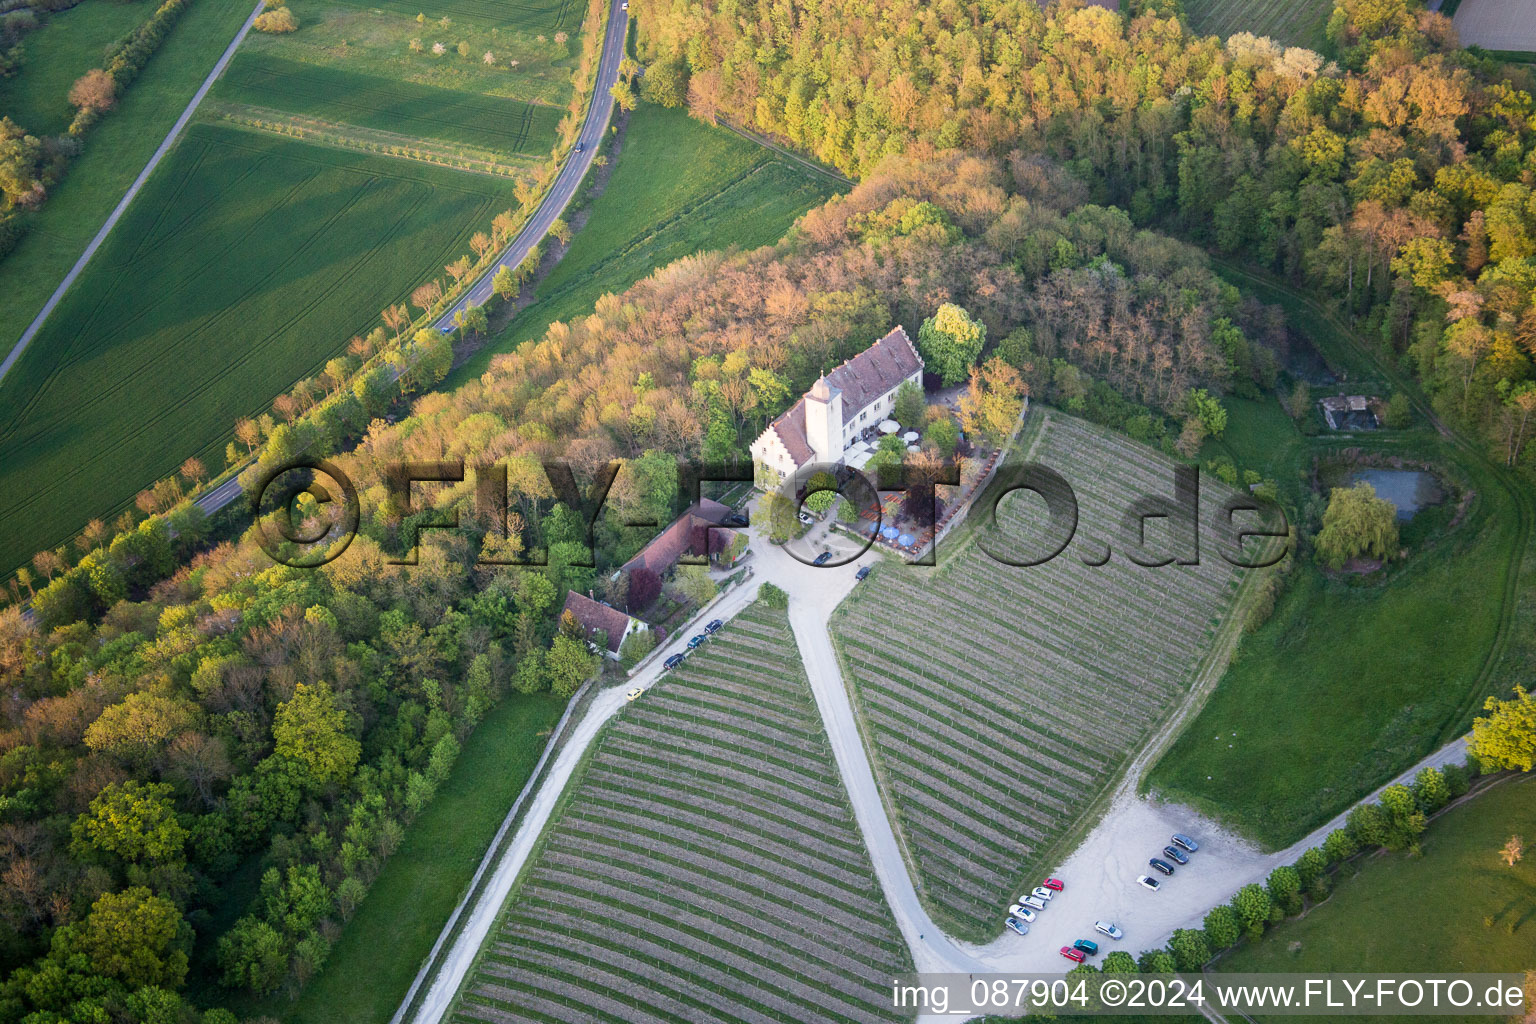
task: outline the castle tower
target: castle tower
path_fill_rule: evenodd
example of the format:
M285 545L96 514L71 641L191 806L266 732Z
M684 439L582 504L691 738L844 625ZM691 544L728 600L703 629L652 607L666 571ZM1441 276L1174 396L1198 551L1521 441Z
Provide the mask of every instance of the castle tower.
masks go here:
M822 463L838 463L842 457L843 420L841 391L829 385L826 378L822 375L805 396L805 425L806 439L815 455L815 461Z

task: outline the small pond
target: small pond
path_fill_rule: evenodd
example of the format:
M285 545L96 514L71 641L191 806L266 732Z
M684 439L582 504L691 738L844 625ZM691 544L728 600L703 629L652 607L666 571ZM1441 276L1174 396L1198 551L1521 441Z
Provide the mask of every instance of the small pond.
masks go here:
M1445 497L1443 489L1433 473L1418 470L1362 467L1351 472L1346 480L1349 485L1362 481L1371 484L1378 496L1392 502L1397 507L1397 518L1401 521L1407 520L1424 507L1441 503Z

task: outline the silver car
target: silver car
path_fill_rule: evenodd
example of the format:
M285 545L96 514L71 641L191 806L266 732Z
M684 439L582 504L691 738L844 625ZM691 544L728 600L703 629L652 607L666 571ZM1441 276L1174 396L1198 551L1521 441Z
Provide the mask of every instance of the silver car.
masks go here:
M1120 940L1123 936L1122 930L1112 923L1107 921L1100 920L1095 922L1094 927L1096 931L1114 940Z
M1034 909L1044 911L1046 904L1037 897L1031 895L1023 897L1020 901L1023 905Z
M1035 911L1018 903L1010 905L1008 912L1010 916L1017 917L1026 922L1033 922L1036 917Z

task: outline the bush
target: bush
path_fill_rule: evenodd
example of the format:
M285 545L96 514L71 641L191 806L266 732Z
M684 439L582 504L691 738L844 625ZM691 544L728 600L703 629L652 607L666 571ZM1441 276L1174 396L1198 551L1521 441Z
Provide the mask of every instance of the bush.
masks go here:
M787 608L788 599L787 593L774 584L764 582L759 590L758 599L767 607L781 609Z
M1396 393L1385 403L1382 419L1383 425L1392 429L1404 429L1412 424L1412 407L1407 395L1403 393Z
M281 34L295 32L299 26L298 20L287 7L279 7L264 12L258 16L253 25L256 30L274 34Z
M649 630L641 630L632 633L624 640L620 648L620 665L627 670L632 668L647 656L655 647L656 642L654 634Z

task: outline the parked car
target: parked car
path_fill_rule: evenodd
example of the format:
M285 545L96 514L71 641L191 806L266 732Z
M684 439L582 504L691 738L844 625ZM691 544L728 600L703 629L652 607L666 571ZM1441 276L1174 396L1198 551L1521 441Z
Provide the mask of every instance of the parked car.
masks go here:
M1049 889L1043 886L1038 886L1032 890L1032 895L1042 900L1048 901L1054 898L1054 893Z
M674 669L682 664L687 656L683 653L677 653L667 658L664 663L665 669Z
M1176 847L1169 845L1163 849L1163 854L1175 863L1179 865L1186 865L1189 861L1188 856Z
M1028 935L1028 926L1023 922L1010 916L1005 923L1008 928L1020 936Z
M1009 908L1008 912L1010 916L1019 918L1027 922L1033 922L1037 916L1034 910L1017 903L1013 903Z
M1094 928L1098 932L1114 940L1120 940L1123 936L1122 930L1112 923L1107 921L1100 920L1095 922Z
M1192 838L1184 834L1174 834L1171 838L1173 844L1189 852L1196 852L1199 848L1199 844Z
M733 513L725 518L724 525L732 527L745 527L749 525L748 518L738 513Z
M1043 885L1045 888L1059 892L1064 889L1064 883L1056 878L1052 877L1044 880Z
M833 553L829 551L824 551L814 559L813 564L817 566L822 566L829 562L833 557Z
M634 687L627 692L626 697L626 701L635 701L644 691L644 689L640 687Z
M707 634L712 634L720 630L723 626L723 620L719 619L714 619L705 625L704 629Z
M1139 885L1152 891L1157 891L1160 887L1161 883L1157 880L1147 875L1143 875L1138 877L1137 881Z
M698 634L689 639L687 646L689 650L694 650L707 641L709 635L705 634Z
M797 518L802 524L811 525L815 520L807 513L803 511L797 512Z
M1083 963L1086 958L1083 952L1070 946L1062 946L1059 953L1064 957L1078 963Z
M1078 939L1073 944L1073 948L1078 950L1089 956L1095 955L1098 951L1098 944L1092 940L1084 939Z
M856 580L863 580L871 573L871 567L866 565L867 566L861 566L856 573Z
M1044 910L1046 906L1045 902L1032 895L1028 895L1021 898L1020 902L1024 905L1032 908L1036 910Z
M1167 876L1172 876L1175 871L1174 866L1158 858L1154 857L1149 860L1150 866Z

